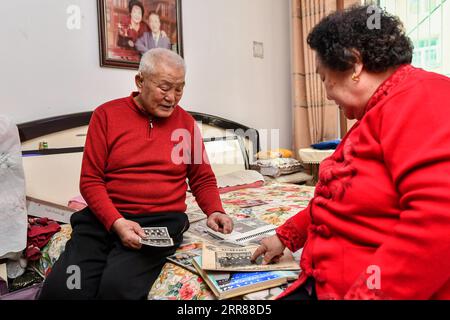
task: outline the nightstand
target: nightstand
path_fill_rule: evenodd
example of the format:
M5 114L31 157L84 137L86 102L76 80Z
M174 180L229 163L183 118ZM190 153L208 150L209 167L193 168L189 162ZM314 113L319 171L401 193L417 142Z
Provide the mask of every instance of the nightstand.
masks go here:
M321 150L310 148L302 148L304 149L299 149L298 153L301 160L305 164L311 166L311 173L314 179L310 182L315 185L318 180L318 176L319 166L322 161L326 158L330 156L334 153L335 149Z

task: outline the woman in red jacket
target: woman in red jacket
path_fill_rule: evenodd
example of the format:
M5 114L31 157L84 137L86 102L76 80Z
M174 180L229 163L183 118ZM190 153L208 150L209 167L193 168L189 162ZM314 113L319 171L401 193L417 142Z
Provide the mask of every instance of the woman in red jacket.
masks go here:
M315 195L308 207L280 226L274 236L264 239L253 258L263 254L265 263L276 260L286 247L293 251L303 248L300 265L302 269L299 279L277 298L286 299L450 299L450 78L411 67L413 47L398 19L380 10L380 28L369 28L367 21L370 16L366 5L334 13L324 18L312 31L308 37L308 43L317 55L317 70L325 86L328 98L338 104L347 118L358 120L339 145L334 154L321 163Z
M124 17L124 20L118 24L118 36L117 45L121 47L128 48L134 48L137 40L140 37L146 32L151 31L147 24L143 21L144 13L144 7L140 0L130 0L128 6L129 12L129 16Z

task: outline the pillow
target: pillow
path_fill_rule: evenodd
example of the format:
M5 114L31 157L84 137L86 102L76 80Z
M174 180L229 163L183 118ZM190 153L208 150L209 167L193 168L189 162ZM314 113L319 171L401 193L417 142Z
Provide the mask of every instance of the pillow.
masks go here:
M334 140L326 141L314 144L311 145L312 148L320 150L335 149L336 149L341 140L339 139Z
M216 177L219 190L220 193L224 193L240 189L247 188L252 188L261 187L264 183L264 178L259 172L252 170L241 170L219 176Z
M309 175L304 172L298 172L294 173L277 177L276 178L268 176L265 176L265 179L266 183L274 182L279 183L293 183L291 184L305 183L309 181L313 180L313 176Z
M84 209L87 205L86 201L84 199L81 195L74 197L68 201L68 207L76 210L80 210Z
M299 172L303 170L303 165L297 160L293 158L276 158L278 159L262 160L258 160L254 163L250 165L250 168L254 170L259 171L262 175L276 177L283 175Z
M259 159L263 160L279 158L291 158L293 155L292 151L287 149L278 148L278 149L267 151L261 151L256 154L256 158Z

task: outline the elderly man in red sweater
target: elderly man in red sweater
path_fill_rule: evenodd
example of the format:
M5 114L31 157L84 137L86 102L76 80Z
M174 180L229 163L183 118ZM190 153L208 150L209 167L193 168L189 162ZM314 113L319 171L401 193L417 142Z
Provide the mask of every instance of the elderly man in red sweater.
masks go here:
M178 105L183 93L185 82L185 64L180 56L168 49L152 49L143 56L135 79L138 90L128 97L108 102L98 107L94 112L89 126L81 172L80 190L88 205L86 209L74 214L71 219L73 230L72 237L44 284L40 299L145 299L149 290L159 274L167 256L173 254L182 240L182 235L190 226L185 212L186 177L199 205L208 217L207 225L214 230L229 233L233 230L232 220L226 215L221 203L215 177L207 160L201 136L193 118ZM174 245L167 247L142 246L140 239L146 236L142 227L167 228ZM75 274L68 269L79 271L80 282L72 281L69 277Z

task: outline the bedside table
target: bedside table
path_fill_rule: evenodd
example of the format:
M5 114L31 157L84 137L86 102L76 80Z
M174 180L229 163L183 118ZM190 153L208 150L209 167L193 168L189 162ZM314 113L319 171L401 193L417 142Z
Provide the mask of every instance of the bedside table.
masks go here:
M319 166L322 161L326 158L330 156L334 153L335 149L324 150L320 150L311 148L303 148L298 150L299 158L300 156L301 161L305 164L311 165L311 172L313 179L310 183L316 184L318 180L318 176Z

